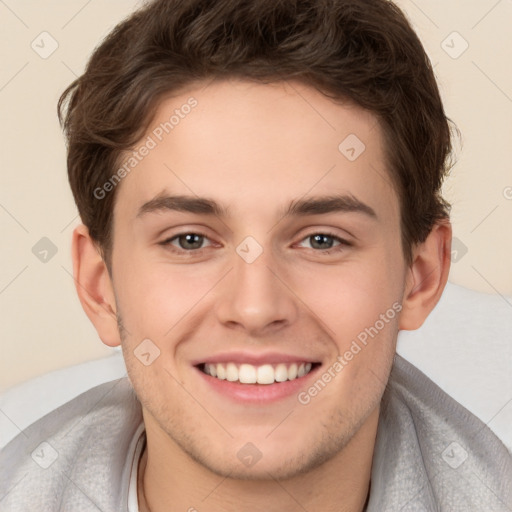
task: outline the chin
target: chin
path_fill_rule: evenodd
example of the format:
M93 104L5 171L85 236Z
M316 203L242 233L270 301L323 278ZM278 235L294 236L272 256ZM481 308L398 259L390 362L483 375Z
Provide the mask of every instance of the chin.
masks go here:
M278 480L286 480L306 474L327 462L341 451L350 440L349 436L341 434L335 436L326 434L314 438L305 432L302 437L297 433L289 438L291 442L284 444L282 440L271 442L263 436L260 441L250 442L231 441L222 446L218 443L219 450L205 449L199 449L198 444L188 443L179 443L182 450L196 462L213 473L223 478L251 481Z

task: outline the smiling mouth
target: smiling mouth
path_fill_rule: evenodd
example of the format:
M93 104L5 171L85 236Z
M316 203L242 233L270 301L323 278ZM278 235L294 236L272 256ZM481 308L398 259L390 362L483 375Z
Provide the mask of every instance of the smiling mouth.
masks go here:
M308 362L296 363L264 364L259 366L248 364L238 364L230 362L231 363L202 364L197 367L204 373L219 380L225 380L242 384L261 384L266 385L296 380L307 375L316 367L321 363L312 363Z

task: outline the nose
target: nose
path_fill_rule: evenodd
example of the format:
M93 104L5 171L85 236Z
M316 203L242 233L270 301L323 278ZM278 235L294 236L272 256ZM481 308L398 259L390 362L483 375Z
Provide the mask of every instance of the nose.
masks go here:
M298 312L296 299L287 282L287 276L278 269L282 268L269 252L265 251L255 260L249 263L235 253L233 260L233 268L219 290L215 304L217 320L227 327L244 331L246 335L257 336L269 334L293 323L297 316Z

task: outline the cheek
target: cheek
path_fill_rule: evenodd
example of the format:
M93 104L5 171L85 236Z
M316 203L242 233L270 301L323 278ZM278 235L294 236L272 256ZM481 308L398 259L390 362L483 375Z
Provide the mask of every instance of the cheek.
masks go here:
M379 398L387 381L395 350L401 304L403 279L401 262L389 256L383 251L376 252L359 261L352 261L350 265L328 268L321 278L315 280L303 278L297 285L297 292L318 318L326 333L334 343L337 354L336 358L328 363L323 373L330 371L324 378L334 383L328 390L319 401L317 405L342 398L340 403L351 404L356 408L365 404L372 403Z
M218 279L219 270L205 269L200 266L178 265L167 265L163 262L151 262L146 259L134 257L129 263L123 266L121 261L118 269L120 278L116 284L116 292L126 328L130 332L149 337L153 336L158 339L168 338L174 327L180 323L186 317L200 309L208 294Z
M387 315L386 329L396 315L397 305L401 300L404 278L398 265L389 261L384 254L375 254L370 257L337 266L325 267L317 272L315 278L311 278L311 272L303 272L295 277L295 290L303 302L313 311L328 334L342 347L361 332L377 323L383 315Z
M320 416L327 411L332 411L333 416L345 422L347 417L355 423L368 415L378 403L384 390L392 364L395 351L399 316L401 308L399 288L384 279L380 282L375 281L381 273L372 274L352 272L343 279L331 280L328 285L312 289L312 293L317 293L314 311L320 319L335 346L336 354L333 359L327 362L312 387L303 390L300 403L310 405L311 416Z

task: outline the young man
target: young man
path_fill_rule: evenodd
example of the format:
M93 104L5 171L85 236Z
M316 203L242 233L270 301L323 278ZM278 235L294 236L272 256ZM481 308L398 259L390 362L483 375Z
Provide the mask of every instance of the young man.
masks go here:
M6 447L1 461L10 468L2 477L0 488L4 510L199 511L512 511L512 461L504 445L476 418L394 352L399 329L418 329L441 297L449 272L451 233L448 206L439 191L449 165L450 131L430 64L418 39L401 12L386 0L235 1L155 0L120 24L94 53L86 71L63 95L60 106L68 139L68 175L83 223L73 234L74 273L80 302L105 345L122 347L129 377L94 388L36 423ZM34 449L54 451L58 455L46 469L32 461ZM461 463L449 465L442 455L446 450Z

